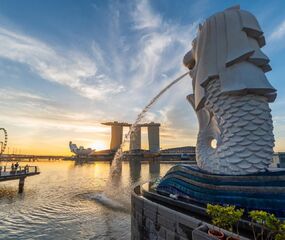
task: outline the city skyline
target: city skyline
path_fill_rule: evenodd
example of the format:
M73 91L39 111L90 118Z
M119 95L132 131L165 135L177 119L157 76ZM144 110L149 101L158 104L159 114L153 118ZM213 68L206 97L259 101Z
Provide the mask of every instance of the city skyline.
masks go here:
M69 154L68 141L99 150L109 148L110 138L110 128L100 124L105 121L120 121L133 122L140 111L162 88L187 70L182 64L182 59L185 53L190 50L192 40L195 35L198 24L213 13L238 4L256 15L265 33L267 44L263 50L271 61L272 71L266 74L270 82L278 90L276 102L271 105L276 143L275 151L285 151L285 84L282 77L285 48L285 2L276 0L274 5L266 1L251 2L241 1L216 2L212 1L181 1L177 2L165 1L76 1L51 1L47 2L3 0L0 4L0 66L1 98L0 103L1 114L0 127L6 128L9 136L8 147L20 149L23 153L40 154ZM187 77L168 91L147 115L144 122L161 122L161 148L191 145L195 145L198 128L198 123L194 112L185 97L192 92L191 77ZM142 147L147 148L146 130L142 130Z

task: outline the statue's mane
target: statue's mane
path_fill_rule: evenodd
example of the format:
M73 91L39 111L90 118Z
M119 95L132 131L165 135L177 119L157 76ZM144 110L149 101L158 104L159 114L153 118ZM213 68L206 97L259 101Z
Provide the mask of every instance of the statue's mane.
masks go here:
M240 10L239 5L218 13L206 19L204 23L200 25L197 36L192 42L195 61L195 68L193 72L193 84L195 99L195 107L198 111L203 105L205 95L204 90L208 82L216 78L220 79L222 93L243 93L252 92L267 96L269 101L273 101L276 90L269 83L264 73L271 70L268 57L259 49L265 45L263 33L255 17L250 13L244 10Z

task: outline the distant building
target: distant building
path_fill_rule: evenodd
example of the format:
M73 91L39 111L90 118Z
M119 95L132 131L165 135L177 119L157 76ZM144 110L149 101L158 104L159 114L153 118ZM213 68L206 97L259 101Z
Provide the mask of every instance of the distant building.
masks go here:
M78 146L70 141L69 143L69 147L72 153L76 154L77 157L87 157L89 156L97 150L89 148L85 149L83 146L77 147Z
M285 168L285 152L276 152L278 153L274 153L273 156L272 162L270 166L270 167L274 167Z
M193 146L186 146L182 147L178 147L174 148L163 149L159 152L162 153L179 153L184 154L182 153L187 154L195 154L195 152L196 148Z
M196 148L193 146L185 146L183 147L178 147L174 148L164 149L160 151L160 154L162 158L167 158L179 160L183 160L196 161L196 156L195 152Z
M279 159L279 154L278 153L274 153L273 155L272 162L270 165L270 167L275 168L279 167L279 162L280 164Z
M277 153L279 154L279 167L281 168L285 168L285 152L281 152Z
M133 131L130 136L130 151L134 152L142 150L141 147L141 128L143 127L147 127L148 131L148 135L149 149L150 152L159 152L160 146L160 136L159 129L160 125L161 124L152 122L150 123L143 123L137 124L135 129L133 129ZM110 150L116 151L121 145L123 140L123 127L128 127L129 129L132 125L132 124L124 122L119 122L116 121L112 122L107 122L101 123L104 125L111 126L111 135Z

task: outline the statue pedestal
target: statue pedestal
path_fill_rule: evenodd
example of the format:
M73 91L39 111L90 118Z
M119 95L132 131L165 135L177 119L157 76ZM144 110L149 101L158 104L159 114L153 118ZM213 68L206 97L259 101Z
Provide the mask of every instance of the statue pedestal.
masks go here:
M285 216L285 169L272 170L265 172L243 175L225 175L208 173L200 169L196 166L184 165L176 165L168 171L157 187L157 193L169 196L170 194L178 196L179 200L186 201L194 201L201 204L205 204L210 203L223 205L228 204L243 208L247 211L252 210L264 210L268 212L273 213L277 216L284 218Z

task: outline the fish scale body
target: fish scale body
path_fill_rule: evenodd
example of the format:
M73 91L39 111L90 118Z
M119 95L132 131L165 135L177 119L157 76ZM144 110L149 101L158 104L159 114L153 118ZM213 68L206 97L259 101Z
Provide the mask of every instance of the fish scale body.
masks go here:
M272 160L274 142L273 127L271 113L267 99L263 96L254 94L240 95L220 95L220 83L219 79L214 79L208 83L205 89L206 99L204 108L212 114L211 124L204 129L200 129L197 141L197 162L199 166L205 170L216 173L231 173L235 175L244 174L263 171L268 168ZM216 149L209 146L209 135L218 136ZM215 126L219 129L219 133L213 126Z

